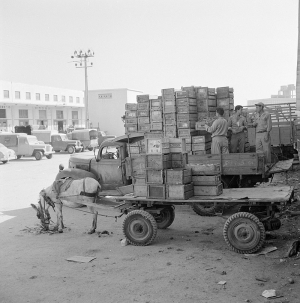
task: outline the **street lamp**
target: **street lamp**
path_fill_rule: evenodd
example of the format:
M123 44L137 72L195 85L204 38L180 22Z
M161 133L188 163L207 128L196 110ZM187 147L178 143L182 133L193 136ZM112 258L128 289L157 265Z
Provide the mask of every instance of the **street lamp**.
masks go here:
M84 68L85 70L85 91L84 95L85 97L86 117L86 128L89 128L90 123L89 122L89 115L88 96L88 83L87 68L93 66L93 65L92 61L88 67L88 58L90 57L94 57L94 52L89 49L88 50L87 52L81 50L77 51L74 51L74 55L70 57L73 59L79 59L79 61L73 61L76 62L75 67L78 68ZM83 62L83 67L82 65ZM79 63L79 67L78 65Z

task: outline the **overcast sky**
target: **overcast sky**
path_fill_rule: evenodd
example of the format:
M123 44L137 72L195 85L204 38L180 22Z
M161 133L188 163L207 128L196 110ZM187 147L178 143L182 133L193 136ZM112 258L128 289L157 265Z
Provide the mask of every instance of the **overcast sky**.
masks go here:
M159 95L162 88L188 86L192 85L213 87L230 86L235 89L235 104L245 104L248 99L266 98L278 92L280 85L295 84L296 80L298 11L298 1L293 0L91 0L0 0L0 51L1 55L0 68L0 79L9 81L82 90L84 89L84 70L75 68L74 63L70 63L74 50L91 48L95 52L95 56L92 60L94 67L88 69L89 81L89 89L128 88Z

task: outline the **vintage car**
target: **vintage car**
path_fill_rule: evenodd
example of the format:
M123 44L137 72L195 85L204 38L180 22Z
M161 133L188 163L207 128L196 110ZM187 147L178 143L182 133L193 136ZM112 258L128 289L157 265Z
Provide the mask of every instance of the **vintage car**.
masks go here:
M6 147L2 144L0 142L0 161L4 163L4 164L8 162L11 159L15 159L16 157L16 155L14 151L13 150Z

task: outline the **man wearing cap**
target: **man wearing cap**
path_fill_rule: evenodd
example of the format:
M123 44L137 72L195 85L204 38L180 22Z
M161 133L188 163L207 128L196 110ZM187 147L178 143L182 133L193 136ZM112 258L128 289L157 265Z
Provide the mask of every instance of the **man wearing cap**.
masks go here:
M228 142L227 137L228 125L227 120L223 117L224 113L224 109L222 108L218 108L217 107L216 112L217 119L213 122L212 126L205 125L205 128L207 132L212 133L212 137L211 154L227 154L229 153L228 148Z
M271 115L267 112L264 109L264 103L260 102L256 104L255 103L256 109L256 113L254 117L253 126L256 127L256 151L257 153L262 152L265 154L266 160L266 164L271 163L271 139L270 134L272 127Z
M244 149L245 145L246 137L244 130L248 129L247 128L247 123L245 117L241 115L243 107L241 105L237 105L235 108L235 114L229 117L228 124L228 130L232 130L232 134L230 142L230 152L233 153L237 153L237 148L239 151L239 153L244 153Z

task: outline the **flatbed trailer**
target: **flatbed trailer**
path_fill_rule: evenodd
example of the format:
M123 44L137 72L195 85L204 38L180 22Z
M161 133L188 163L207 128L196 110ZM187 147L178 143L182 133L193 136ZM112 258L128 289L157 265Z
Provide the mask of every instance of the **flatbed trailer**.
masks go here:
M157 229L165 229L171 225L175 218L175 205L190 205L194 209L202 206L206 204L219 204L223 205L222 212L215 214L227 219L224 225L223 232L225 241L234 252L241 253L253 253L259 250L264 244L267 231L280 229L281 223L275 214L280 211L278 205L283 206L290 202L293 195L293 187L287 186L267 186L269 187L224 189L222 194L218 196L195 196L187 200L168 199L164 200L160 199L151 199L144 197L136 197L131 195L108 197L104 197L99 199L96 204L92 203L82 203L91 206L95 206L103 209L103 205L109 206L114 212L117 210L126 215L122 226L124 235L131 245L143 246L151 244L154 240L157 233ZM223 206L229 203L238 206L239 210L234 207L227 209Z

